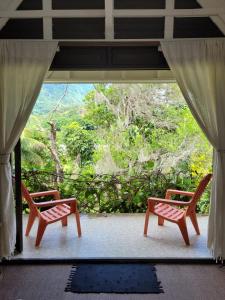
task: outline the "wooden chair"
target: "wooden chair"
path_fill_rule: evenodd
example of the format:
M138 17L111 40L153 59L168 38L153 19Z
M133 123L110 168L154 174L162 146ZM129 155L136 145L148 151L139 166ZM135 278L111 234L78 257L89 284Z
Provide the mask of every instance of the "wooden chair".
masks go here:
M29 193L27 189L22 182L21 190L22 188L22 196L27 200L30 211L25 235L28 236L36 217L38 217L39 221L36 240L35 245L37 247L39 246L45 230L47 225L61 220L63 226L67 226L67 218L69 215L74 213L75 215L77 225L78 235L80 238L81 234L80 218L79 213L77 206L77 200L74 198L64 199L60 199L60 195L59 191L55 190L33 193ZM35 203L33 198L42 197L44 196L53 196L54 200L43 202ZM37 209L42 207L52 207L42 212Z
M197 234L200 235L200 232L197 220L196 213L196 205L198 200L199 200L203 193L213 174L207 174L200 182L195 192L189 192L169 189L166 193L165 199L150 197L147 201L148 206L146 212L144 230L144 235L147 236L149 218L150 212L158 216L158 225L163 226L165 220L175 223L179 226L182 235L186 244L186 245L190 245L188 233L186 223L186 217L189 216ZM192 198L187 202L171 200L171 195L176 195L174 194L184 195ZM173 206L182 206L184 209L177 208Z

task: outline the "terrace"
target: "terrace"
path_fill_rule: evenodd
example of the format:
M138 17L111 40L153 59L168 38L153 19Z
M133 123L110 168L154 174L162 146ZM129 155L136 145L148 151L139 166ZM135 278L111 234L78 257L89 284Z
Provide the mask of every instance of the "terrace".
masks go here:
M183 259L207 259L211 258L210 252L207 248L207 230L208 216L198 216L198 220L201 232L200 236L196 235L189 219L188 222L188 227L191 246L186 246L180 233L178 227L174 224L166 221L163 227L157 225L157 219L154 215L150 217L148 238L143 236L144 214L140 213L126 214L121 213L119 214L81 214L82 237L78 239L74 216L69 217L67 227L62 227L60 222L55 223L48 226L39 248L34 247L37 229L37 221L34 225L28 238L24 236L24 248L22 253L16 256L16 259L20 258L25 259L59 259L118 258L164 259L168 258ZM24 228L27 222L27 215L23 215Z
M127 258L156 259L210 259L211 255L207 247L207 232L208 216L199 214L198 219L201 235L196 234L189 218L187 222L191 246L186 246L177 225L166 221L163 227L157 225L157 217L151 214L150 219L148 236L144 237L143 232L146 204L145 196L140 195L152 195L163 196L165 187L175 186L184 179L181 174L174 178L171 174L167 176L157 173L152 173L145 176L139 177L130 177L122 182L120 176L111 175L97 176L88 180L74 179L63 178L64 184L70 184L74 188L73 195L76 194L79 200L79 209L81 213L81 219L82 237L78 239L74 215L68 216L68 227L62 227L61 222L57 222L48 226L41 243L40 247L35 248L35 242L38 222L36 221L30 233L29 237L25 237L25 230L28 218L28 214L23 214L23 239L24 249L22 253L16 256L16 259L78 259L119 258L123 259ZM27 184L32 184L36 183L40 190L46 190L46 186L50 187L54 190L55 178L53 174L34 172L23 173L24 182ZM84 202L84 195L88 195ZM24 209L26 210L26 205L24 202ZM120 213L125 210L128 213ZM134 200L139 199L138 203ZM108 212L112 209L112 213ZM42 182L45 182L44 187Z

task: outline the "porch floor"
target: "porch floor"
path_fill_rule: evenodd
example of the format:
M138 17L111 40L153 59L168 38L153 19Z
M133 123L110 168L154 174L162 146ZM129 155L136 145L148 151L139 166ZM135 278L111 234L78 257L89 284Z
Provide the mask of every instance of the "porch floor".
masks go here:
M55 223L48 226L45 233L39 248L34 247L37 229L37 219L32 229L29 237L24 237L24 249L23 253L16 256L15 258L25 258L34 259L38 258L47 259L51 258L56 259L75 258L73 259L84 258L210 258L211 256L207 246L207 232L208 216L198 216L201 235L197 236L189 219L187 221L188 228L191 246L186 246L177 225L166 221L163 227L157 225L157 218L154 216L150 216L149 229L147 238L143 236L144 214L110 214L108 215L81 215L82 238L78 238L76 228L74 216L68 217L68 227L62 227L60 222ZM24 232L27 222L27 215L23 215L24 225Z

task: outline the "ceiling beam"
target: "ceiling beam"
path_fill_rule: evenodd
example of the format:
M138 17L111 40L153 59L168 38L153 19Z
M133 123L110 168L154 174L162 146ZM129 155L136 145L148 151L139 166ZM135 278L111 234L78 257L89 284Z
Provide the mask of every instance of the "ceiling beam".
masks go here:
M108 40L113 39L114 37L114 18L113 14L114 6L114 0L105 0L105 39Z
M22 2L24 0L12 0L10 4L7 9L7 10L12 11L17 9ZM6 18L1 18L0 21L0 30L5 26L9 19L10 18L4 17Z
M165 16L182 17L202 17L215 16L225 12L225 8L210 8L190 9L176 9L170 8L172 9L167 8L169 9L148 9L142 10L144 9L138 9L134 10L128 9L114 10L114 16L117 17L133 17L131 18L140 17L161 17Z
M216 16L220 15L225 14L225 8L202 8L198 9L134 9L128 9L114 10L114 17L133 17L131 18L140 17L161 17L165 16L182 17L199 17ZM49 9L47 10L24 10L14 11L10 10L4 11L0 11L0 18L41 18L45 17L60 18L83 18L87 17L91 18L100 17L105 17L105 10L102 9L98 10L55 10Z
M102 9L98 10L90 9L92 10L83 9L85 10L55 10L50 9L46 10L30 10L10 11L0 11L0 17L7 18L41 18L45 17L60 18L83 18L87 17L92 18L101 17L105 17L105 10Z
M139 42L139 40L137 41L132 41L132 42L125 40L127 41L122 42L116 41L118 40L111 42L113 41L99 41L99 40L94 42L89 40L90 41L79 41L81 42L73 41L59 41L59 47L88 47L92 46L97 47L105 46L122 47L126 46L127 47L137 47L135 46L144 47L157 47L161 44L160 43L159 41L149 41L151 42L145 41Z
M225 36L225 19L223 19L221 15L217 16L212 16L211 19L220 30Z
M157 44L158 46L161 41L165 41L165 39L163 38L137 38L129 39L123 38L125 39L113 39L106 41L113 44L116 42L121 43L136 43L138 47L140 43L150 43L148 44L154 43L152 44L159 43ZM53 40L58 42L59 43L74 43L72 42L79 43L89 43L94 44L99 42L105 44L106 40L101 38L99 39L89 39L91 38L85 39L87 38L79 39L63 39L65 38L55 39L55 38L51 40ZM176 38L172 40L180 40L184 41L185 40L204 40L211 39L209 40L216 39L224 39L225 37L200 37L196 38ZM23 41L31 41L35 42L40 41L49 41L44 39L30 38L31 39L23 38L10 38L10 40L14 41L18 40Z
M52 18L50 17L44 17L43 20L43 31L44 39L47 40L51 40L53 36L52 31ZM43 10L47 10L48 11L52 9L52 0L42 0L43 8Z
M223 11L221 11L216 15L210 16L211 19L224 35L225 35L225 15ZM197 1L202 7L203 8L209 8L212 4L204 0L197 0ZM214 6L219 6L217 5L221 3L215 3L219 1L216 1L214 0Z
M171 39L173 38L174 24L174 16L167 16L165 17L164 38L167 39ZM173 10L175 7L175 0L166 0L166 9L169 10Z

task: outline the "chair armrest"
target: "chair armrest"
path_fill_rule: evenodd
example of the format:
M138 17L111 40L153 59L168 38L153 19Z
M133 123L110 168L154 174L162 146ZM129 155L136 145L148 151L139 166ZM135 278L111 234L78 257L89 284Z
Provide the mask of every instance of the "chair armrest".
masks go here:
M169 189L166 191L166 195L168 196L173 195L177 195L175 194L179 195L183 195L191 197L193 197L195 193L193 192L184 191L178 190Z
M158 198L157 198L152 197L148 198L148 201L156 202L166 204L172 205L183 206L188 206L192 203L189 201L190 202L179 201L166 199Z
M53 195L54 197L54 199L60 199L60 194L58 190L49 190L51 191L47 191L32 193L29 195L33 198L47 196Z
M61 204L69 204L76 203L77 200L74 198L70 198L68 199L64 199L60 200L50 201L35 203L35 206L38 207L42 207L55 206Z

